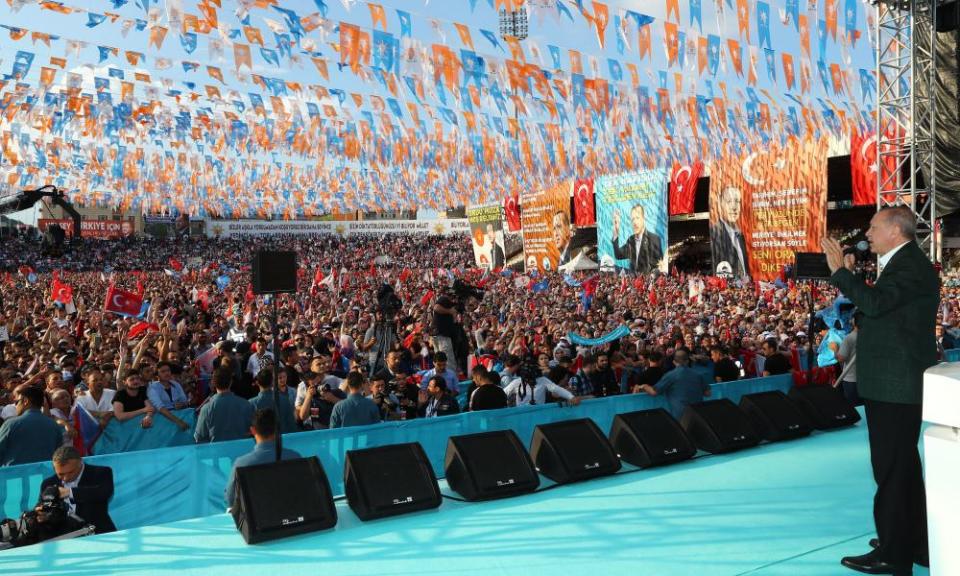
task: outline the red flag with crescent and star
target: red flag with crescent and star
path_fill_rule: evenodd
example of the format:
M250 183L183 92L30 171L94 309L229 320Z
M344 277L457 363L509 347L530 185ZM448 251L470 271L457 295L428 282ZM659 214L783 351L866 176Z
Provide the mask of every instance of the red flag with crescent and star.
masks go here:
M59 274L55 271L53 274L53 278L51 288L51 296L53 301L60 304L65 305L72 301L72 287L60 280Z
M112 312L119 315L135 316L140 313L142 305L142 294L138 294L133 292L117 288L111 284L108 288L104 308L104 312Z
M504 202L504 208L505 218L507 222L508 231L513 232L519 231L521 228L521 221L518 197L514 195L509 195Z
M574 192L574 223L576 227L591 226L596 225L596 220L594 194L594 180L592 179L579 179L575 181Z
M669 196L669 215L690 214L694 212L695 195L698 181L702 173L703 167L701 162L697 161L690 164L682 165L675 163L671 174Z

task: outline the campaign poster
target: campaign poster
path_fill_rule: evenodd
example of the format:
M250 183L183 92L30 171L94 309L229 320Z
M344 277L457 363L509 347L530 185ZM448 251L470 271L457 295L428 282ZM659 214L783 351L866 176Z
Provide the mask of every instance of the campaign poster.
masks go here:
M572 186L572 181L567 180L551 188L542 189L521 195L521 215L525 269L528 272L535 270L543 272L557 270L561 254L558 248L559 234L556 229L570 228L570 201Z
M647 274L655 271L666 272L668 237L667 188L668 182L666 169L655 169L597 178L595 185L597 220L597 247L600 269L618 268L639 274Z
M784 146L774 144L767 150L723 157L715 162L711 170L710 195L710 238L714 273L721 276L736 277L749 277L756 280L770 281L776 279L785 265L794 263L796 252L821 252L820 243L826 229L827 187L827 144L819 140L790 138Z
M470 225L471 241L474 253L476 266L480 268L491 270L504 267L506 261L502 220L502 206L498 203L468 207L466 211L466 215Z

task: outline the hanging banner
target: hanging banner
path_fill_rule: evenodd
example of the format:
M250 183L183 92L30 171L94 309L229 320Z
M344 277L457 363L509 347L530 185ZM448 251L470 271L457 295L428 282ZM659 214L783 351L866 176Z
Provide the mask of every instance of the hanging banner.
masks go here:
M768 151L751 153L741 156L726 156L714 163L711 173L710 194L710 233L714 272L719 276L748 277L768 281L776 279L784 265L793 262L795 252L819 252L826 225L827 142L811 139L800 141L791 137L783 147L772 145Z
M572 344L580 346L598 346L615 341L630 334L630 330L625 324L620 326L603 336L596 338L587 338L579 335L573 332L568 332L568 338Z
M122 220L81 220L81 238L114 239L129 236L133 233L134 229L132 222ZM58 224L64 231L69 239L73 233L73 219L38 219L38 227L41 232L45 232L52 224Z
M658 169L598 178L596 184L597 224L597 243L601 269L620 268L643 274L658 270L665 273L667 269L667 171Z
M559 245L563 235L556 230L570 230L570 195L572 182L566 181L554 187L537 191L529 194L521 195L521 215L525 268L528 273L533 270L544 271L556 270L559 264L561 252Z
M476 266L485 269L495 269L504 267L506 261L502 220L502 205L497 203L487 205L468 207L466 213L470 227L471 241L474 253Z
M441 235L445 236L469 233L469 223L467 219L437 219L433 220L386 220L364 221L275 221L253 220L206 220L205 230L207 237L216 237L227 238L246 235L254 236L333 234L344 236L363 234L377 234L400 233L424 235Z

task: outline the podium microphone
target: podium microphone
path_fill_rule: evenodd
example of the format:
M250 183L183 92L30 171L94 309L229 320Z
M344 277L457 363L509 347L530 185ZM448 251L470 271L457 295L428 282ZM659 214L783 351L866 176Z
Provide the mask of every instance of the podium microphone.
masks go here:
M844 255L853 254L864 253L869 252L870 247L869 242L862 240L851 246L844 247L843 252Z

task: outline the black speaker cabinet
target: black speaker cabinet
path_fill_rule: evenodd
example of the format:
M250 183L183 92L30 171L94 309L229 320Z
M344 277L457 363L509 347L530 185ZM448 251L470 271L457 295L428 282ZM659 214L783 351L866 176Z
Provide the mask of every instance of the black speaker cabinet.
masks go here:
M297 287L297 253L290 251L258 251L254 256L252 267L252 289L254 294L296 293Z
M797 405L781 391L770 391L745 395L741 397L740 407L748 416L752 425L761 439L773 442L808 436L812 430L812 426L809 420Z
M859 412L843 396L839 390L828 386L814 386L801 388L792 388L789 393L789 397L801 408L816 429L823 430L838 428L855 424L861 419Z
M679 424L665 409L654 409L618 414L614 418L609 435L611 443L622 460L640 468L645 468L673 463L692 458L696 453L696 449L692 442Z
M540 480L532 461L513 429L449 437L445 458L445 473L447 484L468 501L484 500L508 497L533 492L539 486Z
M538 425L535 429L531 443L530 453L540 473L558 483L568 483L613 474L621 468L621 463L609 441L596 424L588 418Z
M236 473L237 498L231 511L237 527L247 544L253 544L334 527L337 522L337 515L328 480L317 458L310 457L237 468Z
M366 449L347 451L344 474L345 491L350 507L362 521L440 507L441 495L435 474L423 449L419 443L404 443Z
M698 448L711 453L720 453L729 452L758 445L759 439L746 414L729 399L721 399L692 404L688 406L681 419L682 426Z

